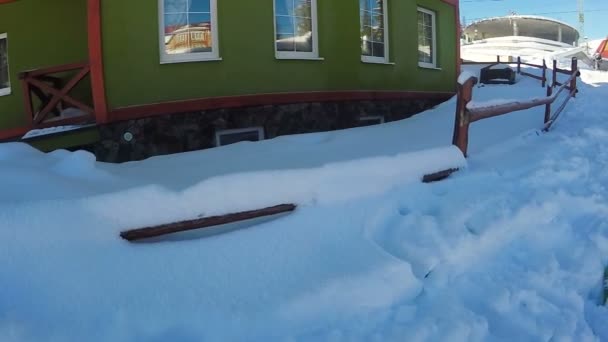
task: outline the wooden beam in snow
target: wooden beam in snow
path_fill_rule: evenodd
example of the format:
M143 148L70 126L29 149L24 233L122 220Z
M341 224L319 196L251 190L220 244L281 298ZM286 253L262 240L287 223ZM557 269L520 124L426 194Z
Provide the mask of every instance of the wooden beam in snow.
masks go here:
M129 241L135 241L175 233L212 227L241 221L295 211L297 205L291 204L282 204L280 205L255 210L233 213L224 215L200 218L155 226L125 231L120 233L121 237Z

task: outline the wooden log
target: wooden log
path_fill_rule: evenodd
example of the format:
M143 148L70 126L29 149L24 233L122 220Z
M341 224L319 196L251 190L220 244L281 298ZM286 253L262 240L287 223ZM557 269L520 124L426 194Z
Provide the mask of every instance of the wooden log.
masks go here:
M521 75L522 75L536 79L542 81L543 79L543 77L531 74L532 73L523 72L522 70Z
M545 111L544 120L544 124L546 124L549 122L551 114L551 102L550 102L546 104ZM546 92L547 97L551 97L553 88L550 86L548 86L547 89L547 94Z
M521 72L521 57L518 56L517 61L517 73L520 74Z
M533 67L541 69L543 66L541 65L529 63L523 62L520 64L527 66Z
M558 107L556 111L551 118L545 125L543 129L544 132L548 132L568 103L571 98L573 98L576 91L572 89L562 104Z
M557 80L557 60L554 59L553 62L552 79L552 87L554 87L556 86L558 81Z
M88 62L83 62L79 63L75 63L56 66L25 71L20 72L18 75L21 80L28 77L35 77L52 74L64 72L69 71L82 69L89 66Z
M607 305L608 307L608 267L606 268L605 268L603 280L603 305Z
M430 174L424 175L422 181L422 182L427 183L435 182L443 180L447 178L453 173L459 170L458 168L451 168L449 169Z
M578 61L576 57L573 57L572 60L571 67L571 71L572 75L576 75L575 77L571 77L571 82L570 87L574 92L573 98L574 97L576 97L577 83L577 77L579 72L578 69Z
M135 241L175 233L211 227L268 216L294 211L297 205L291 204L282 204L280 205L254 210L228 214L224 215L207 217L183 221L138 229L124 231L119 234L124 239L130 241Z
M560 68L556 68L556 72L559 73L569 75L573 74L572 73L570 70L560 69Z
M453 139L452 143L459 148L465 157L467 157L468 139L470 120L470 115L466 105L471 101L472 97L473 86L477 83L477 78L471 77L463 84L457 84L457 100L455 118L453 135Z
M544 87L546 86L547 76L546 78L547 71L547 67L546 62L543 58L542 72L542 76L541 80L542 82L541 87L545 88Z
M24 105L24 110L26 117L26 122L28 123L28 127L32 125L34 116L34 112L32 100L31 87L27 79L20 79L22 89Z

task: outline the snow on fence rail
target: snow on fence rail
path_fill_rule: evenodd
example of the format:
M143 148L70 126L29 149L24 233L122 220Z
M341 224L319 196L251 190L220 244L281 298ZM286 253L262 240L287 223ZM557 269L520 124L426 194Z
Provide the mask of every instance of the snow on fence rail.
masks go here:
M498 64L517 65L517 73L526 76L536 79L541 81L541 85L544 89L545 85L546 87L548 67L544 59L542 65L524 62L522 62L521 57L518 57L516 62L510 61L501 61L500 56L497 56L497 61L493 63L485 62L461 61L461 64L466 65L487 65L486 68L490 68ZM563 84L557 81L557 74L571 75L573 70L577 69L578 62L575 56L572 60L577 65L572 65L571 70L562 69L557 67L557 60L553 60L552 75L552 86ZM540 76L529 73L521 70L522 65L540 69L542 70L542 75Z
M521 101L515 100L509 102L489 104L472 104L473 87L478 81L475 76L470 76L466 79L461 80L457 86L457 96L456 115L453 136L453 144L459 148L465 157L467 157L469 128L470 124L477 121L539 106L545 105L544 126L543 131L548 131L559 116L571 98L576 96L577 90L577 79L580 74L576 57L572 58L571 70L557 69L557 62L553 60L553 77L552 84L547 87L547 97L529 99ZM543 88L545 86L547 66L543 60L543 65L538 65L522 62L520 57L517 61L518 73L541 80ZM543 69L543 76L538 76L527 73L521 72L521 65L526 65ZM552 115L551 113L553 104L564 90L568 90L567 96ZM570 75L567 81L561 83L557 81L557 73ZM489 66L500 64L500 57L498 57L497 62Z

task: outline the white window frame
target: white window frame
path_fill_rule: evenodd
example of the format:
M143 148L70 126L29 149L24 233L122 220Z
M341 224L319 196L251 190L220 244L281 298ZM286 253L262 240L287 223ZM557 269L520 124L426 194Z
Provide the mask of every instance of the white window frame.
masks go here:
M311 12L312 26L313 52L280 51L278 51L276 42L277 38L276 1L272 0L273 4L273 17L274 35L273 40L274 44L275 56L276 59L292 59L315 60L322 60L324 59L319 57L318 44L318 31L317 0L311 0Z
M0 96L6 96L11 94L11 90L10 71L10 67L8 53L9 46L7 45L9 44L8 39L8 34L6 33L0 33L0 40L4 39L6 40L7 54L6 59L7 57L7 67L9 86L6 88L0 88Z
M164 0L158 0L159 30L159 39L160 61L161 64L192 62L213 61L221 60L219 53L218 23L217 8L217 0L210 0L212 45L212 52L202 52L178 54L167 54L165 48L165 11Z
M383 7L384 11L383 14L384 36L384 57L367 56L361 55L361 61L365 63L370 63L389 64L389 38L388 15L388 4L387 0L383 0ZM359 8L359 16L361 16L361 8ZM361 36L360 39L361 42Z
M264 128L260 126L255 126L257 127L252 127L233 129L228 129L220 130L216 131L215 136L215 146L217 147L222 146L226 146L227 145L222 145L220 144L221 140L221 136L226 135L242 133L249 132L255 132L257 131L259 137L258 141L261 141L265 139L264 130Z
M432 59L433 63L429 63L423 62L418 61L418 66L424 68L429 68L436 69L438 68L437 59L437 35L436 16L436 12L431 10L425 9L427 8L418 7L416 11L431 15L432 21ZM418 42L418 48L420 43ZM418 31L417 34L418 37Z

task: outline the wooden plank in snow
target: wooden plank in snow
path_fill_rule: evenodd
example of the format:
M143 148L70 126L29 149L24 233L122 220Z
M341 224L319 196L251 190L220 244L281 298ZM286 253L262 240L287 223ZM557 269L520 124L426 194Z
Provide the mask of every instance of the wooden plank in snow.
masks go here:
M430 174L424 175L422 181L422 182L427 183L435 182L443 180L447 178L453 173L459 170L458 168L452 168L450 169L449 169Z
M121 237L129 241L134 241L161 236L169 234L193 230L206 228L268 216L294 211L297 205L291 204L282 204L280 205L255 210L233 213L224 215L201 218L148 227L124 231L120 233Z

